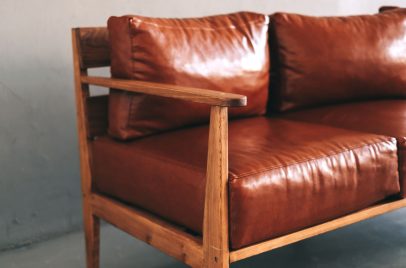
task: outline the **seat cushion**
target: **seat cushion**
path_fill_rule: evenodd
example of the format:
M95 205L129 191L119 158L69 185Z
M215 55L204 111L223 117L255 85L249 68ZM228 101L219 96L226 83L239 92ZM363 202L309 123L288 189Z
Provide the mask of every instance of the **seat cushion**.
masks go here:
M399 159L399 171L402 197L406 197L406 100L383 100L379 101L358 102L338 105L333 105L288 113L283 117L291 119L315 123L320 123L326 125L372 133L390 136L397 139Z
M269 81L269 68L268 29L269 19L267 15L246 12L232 14L188 19L166 19L135 16L111 17L108 22L109 35L111 46L111 71L113 77L194 87L241 94L247 96L249 100L247 107L230 110L230 117L240 117L265 114L266 110ZM132 139L188 125L197 124L208 121L210 107L202 104L153 96L126 93L122 91L112 90L109 100L109 134L120 139Z
M384 12L380 14L372 15L337 17L315 17L283 13L278 13L272 16L271 45L273 79L271 81L270 101L273 110L284 111L319 105L358 100L367 100L398 97L406 97L406 9L399 9L395 12Z
M304 228L369 206L391 195L399 193L399 185L397 167L396 142L394 138L293 121L258 117L231 121L229 125L229 198L230 236L232 249L238 248ZM141 207L175 223L186 227L197 233L202 231L208 132L207 125L148 137L128 143L119 142L107 137L97 139L92 144L92 161L96 190L133 205Z

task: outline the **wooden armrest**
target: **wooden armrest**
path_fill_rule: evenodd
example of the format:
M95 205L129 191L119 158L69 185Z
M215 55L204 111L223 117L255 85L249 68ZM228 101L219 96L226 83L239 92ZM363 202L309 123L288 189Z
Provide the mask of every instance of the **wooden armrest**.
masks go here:
M165 84L130 80L88 76L82 75L81 78L81 82L85 84L93 85L123 90L130 92L147 94L152 95L185 100L195 102L218 106L231 107L247 106L247 100L246 96L218 91L196 88Z

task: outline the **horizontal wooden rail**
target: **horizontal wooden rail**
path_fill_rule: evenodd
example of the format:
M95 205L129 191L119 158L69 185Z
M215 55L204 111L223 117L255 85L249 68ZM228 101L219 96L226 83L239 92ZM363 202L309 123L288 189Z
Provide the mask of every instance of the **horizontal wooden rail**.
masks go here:
M91 196L91 202L93 211L96 216L105 220L118 228L143 241L171 256L193 267L202 267L203 259L202 238L190 235L179 228L155 217L146 212L141 211L135 208L126 206L107 197L93 193Z
M220 106L233 107L246 106L247 102L246 96L230 93L212 90L188 87L158 83L138 81L123 79L117 79L105 77L83 76L81 78L81 82L85 84L93 85L123 90L135 93L139 93L165 97L180 99L212 105Z
M406 199L402 199L381 204L379 204L334 220L321 224L287 235L270 240L247 247L234 251L230 252L230 262L234 262L259 254L309 238L321 234L340 228L389 212L406 206Z

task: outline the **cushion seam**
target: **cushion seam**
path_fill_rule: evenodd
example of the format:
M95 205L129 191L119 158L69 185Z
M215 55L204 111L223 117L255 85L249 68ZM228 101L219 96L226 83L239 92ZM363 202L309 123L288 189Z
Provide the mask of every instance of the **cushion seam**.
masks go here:
M233 175L233 178L230 178L230 181L240 179L257 174L263 173L286 167L293 166L305 163L306 162L311 162L317 160L334 156L351 151L356 150L361 148L384 143L389 142L393 143L393 142L392 138L390 138L386 140L381 140L371 143L366 143L362 145L359 146L349 147L343 151L337 152L330 151L325 153L329 155L324 155L324 156L305 159L304 160L289 164L277 166L270 168L266 168L253 171L240 174L241 175L236 175L235 173L229 172L230 175Z
M263 173L282 168L286 168L286 167L298 165L307 162L309 162L338 155L344 153L373 145L380 144L387 142L393 142L392 138L385 139L379 140L375 142L369 143L365 143L359 146L349 147L342 151L333 151L327 152L319 157L309 158L296 162L284 165L275 166L270 168L269 167L239 174L239 175L231 171L228 172L230 182L234 180L242 179L252 175L257 174ZM175 161L172 159L159 156L135 148L133 150L143 154L146 157L153 159L158 159L165 162L169 162L175 165L194 170L200 172L205 172L204 168L202 169L192 165L186 163L181 161Z

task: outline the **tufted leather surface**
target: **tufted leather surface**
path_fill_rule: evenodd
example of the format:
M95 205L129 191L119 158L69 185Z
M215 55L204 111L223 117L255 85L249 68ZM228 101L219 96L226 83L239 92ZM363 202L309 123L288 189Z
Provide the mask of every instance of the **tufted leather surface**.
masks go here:
M111 45L111 71L113 77L180 85L242 94L248 96L248 106L240 108L230 109L230 117L237 117L264 114L266 110L269 81L268 16L246 12L233 14L191 19L162 19L137 16L111 17L108 22L108 26ZM120 91L111 90L109 107L109 134L120 139L129 139L149 135L166 130L208 121L210 106L153 96L128 94Z
M316 108L289 113L284 116L286 118L303 121L328 125L343 128L378 134L394 137L397 139L399 159L399 168L402 196L406 198L406 100L382 100L378 101L359 102L336 105L331 105L324 107Z
M272 26L271 33L272 73L270 97L272 110L284 111L332 103L394 97L406 97L406 9L397 9L396 13L390 11L375 15L340 17L314 17L282 13L278 13L272 16Z
M400 191L397 169L396 140L388 137L299 122L261 117L232 120L229 125L229 174L230 224L231 246L235 249L323 222L366 207ZM139 206L201 234L202 229L208 132L207 125L188 129L184 129L144 138L128 143L118 142L107 137L96 139L91 145L93 170L96 190L131 204Z

